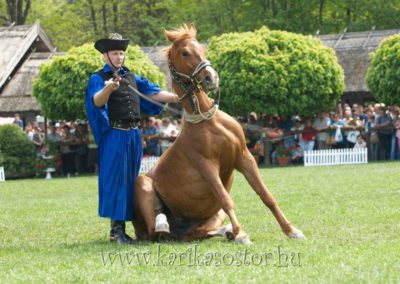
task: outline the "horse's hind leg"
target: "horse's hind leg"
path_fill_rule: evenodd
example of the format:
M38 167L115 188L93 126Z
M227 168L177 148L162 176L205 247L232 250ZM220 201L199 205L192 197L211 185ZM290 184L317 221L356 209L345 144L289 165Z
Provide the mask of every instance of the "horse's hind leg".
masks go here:
M305 238L301 231L292 226L286 218L279 207L277 202L268 189L264 184L259 173L258 167L254 159L249 151L245 151L244 155L238 162L237 168L245 177L251 186L254 190L260 197L265 205L269 208L275 217L279 224L283 232L288 236L292 238Z
M153 181L150 177L146 176L139 176L136 181L135 186L134 195L135 215L135 219L134 223L135 229L136 234L139 240L155 240L156 238L155 228L156 222L156 215L161 212L161 205L155 192L153 185Z

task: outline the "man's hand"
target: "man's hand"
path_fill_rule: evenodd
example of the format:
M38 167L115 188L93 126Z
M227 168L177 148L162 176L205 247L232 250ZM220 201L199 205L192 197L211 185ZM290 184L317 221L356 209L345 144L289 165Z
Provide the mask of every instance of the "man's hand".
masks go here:
M106 81L105 82L105 86L111 90L114 91L118 89L120 85L119 82L120 81L113 78L112 78Z

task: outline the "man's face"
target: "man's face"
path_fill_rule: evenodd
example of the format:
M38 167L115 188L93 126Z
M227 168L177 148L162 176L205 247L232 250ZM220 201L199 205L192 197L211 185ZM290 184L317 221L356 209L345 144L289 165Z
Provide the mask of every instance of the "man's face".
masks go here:
M122 65L124 60L125 54L126 53L122 50L113 50L108 52L108 57L106 52L103 55L106 62L107 63L111 66L115 66L118 70ZM113 64L110 64L111 63Z

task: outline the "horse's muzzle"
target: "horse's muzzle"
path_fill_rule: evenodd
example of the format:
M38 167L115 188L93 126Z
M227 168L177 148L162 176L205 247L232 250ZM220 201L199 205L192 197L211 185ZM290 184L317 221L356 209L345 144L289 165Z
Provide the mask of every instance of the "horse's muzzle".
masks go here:
M207 66L204 70L204 75L201 80L202 82L203 87L205 90L206 91L212 91L218 88L219 86L219 79L218 74L211 66Z

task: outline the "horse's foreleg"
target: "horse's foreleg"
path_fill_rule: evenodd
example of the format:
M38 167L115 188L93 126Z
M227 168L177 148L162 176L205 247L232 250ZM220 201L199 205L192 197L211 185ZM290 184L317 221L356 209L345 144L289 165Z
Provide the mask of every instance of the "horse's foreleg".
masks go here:
M217 230L220 226L221 227L224 221L226 216L225 212L221 209L221 210L217 212L217 213L202 224L191 232L183 237L183 240L187 241L191 241L195 240L204 239L218 235Z
M228 216L230 220L232 225L232 229L233 237L235 241L240 243L247 244L251 243L247 235L243 230L236 216L234 209L234 204L229 194L226 190L219 176L219 170L213 162L205 159L198 159L198 167L201 174L205 180L209 182L211 188L213 193L219 201L223 210Z
M268 189L264 184L261 178L258 167L254 159L249 151L246 151L243 157L238 162L237 168L245 177L251 186L254 190L259 196L263 202L271 211L275 217L279 224L283 232L290 237L295 238L305 238L301 231L292 226L284 215L279 207L277 202Z

